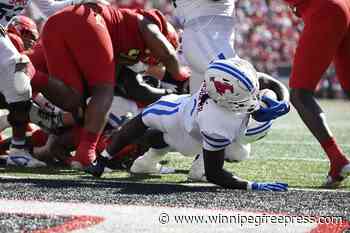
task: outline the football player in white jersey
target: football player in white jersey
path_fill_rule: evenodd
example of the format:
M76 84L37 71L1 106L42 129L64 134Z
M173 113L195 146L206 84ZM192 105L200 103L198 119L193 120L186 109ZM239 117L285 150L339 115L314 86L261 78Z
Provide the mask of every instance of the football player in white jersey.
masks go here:
M205 72L209 63L217 59L227 59L237 57L234 47L235 27L235 0L173 0L175 8L175 14L183 27L182 44L182 52L186 60L186 64L191 68L190 91L193 94L198 90L204 78ZM242 151L246 150L245 153L249 153L250 144L241 143ZM263 117L267 122L273 119L266 116L271 116L270 114L267 114ZM283 106L286 108L290 106ZM274 111L271 109L267 111Z
M131 168L132 173L148 169L146 167L154 167L165 153L170 150L174 150L186 155L193 155L203 153L204 160L205 174L208 181L226 188L235 189L269 190L274 191L287 191L287 184L279 183L263 183L249 182L234 176L223 169L225 154L230 153L230 145L245 133L248 121L252 113L259 109L260 105L259 98L259 84L256 71L251 64L244 60L236 58L227 60L218 60L210 64L205 74L205 80L200 89L193 95L170 95L163 97L158 101L144 109L139 115L124 125L121 129L112 136L112 142L101 155L105 158L109 158L123 147L137 138L143 136L148 129L155 129L162 132L162 136L153 140L152 149L135 161ZM95 164L89 167L86 171L96 176L101 176L104 169L103 158ZM269 99L272 107L279 103ZM281 109L281 115L287 113L289 109Z
M25 142L25 133L27 125L31 94L30 80L34 73L34 69L31 65L28 57L19 53L6 34L5 30L14 16L18 15L30 4L31 0L0 0L0 92L4 97L0 107L9 109L8 120L12 127L13 131L13 136L10 156L20 156L28 158L20 161L31 161L30 167L43 166L44 164L39 161L34 160L26 149ZM47 16L51 15L57 11L67 6L75 4L81 4L87 2L97 2L92 0L66 0L62 1L48 0L32 0L38 6L39 10ZM27 162L23 164L13 164L18 165L29 166Z
M190 66L192 73L190 81L190 89L192 94L198 90L204 78L204 74L207 67L210 62L217 59L225 59L232 58L236 56L234 48L234 30L235 22L234 18L235 12L235 0L222 0L218 1L208 0L176 0L174 3L176 16L179 20L183 27L182 44L182 51L187 63Z

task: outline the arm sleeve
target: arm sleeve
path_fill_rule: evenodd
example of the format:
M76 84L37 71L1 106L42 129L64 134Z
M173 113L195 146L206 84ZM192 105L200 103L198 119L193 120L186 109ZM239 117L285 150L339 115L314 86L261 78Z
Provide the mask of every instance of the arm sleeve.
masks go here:
M124 88L126 97L136 101L141 101L149 103L152 103L156 101L161 97L167 94L167 93L165 89L156 88L149 85L145 82L144 81L142 75L138 74L127 67L123 66L121 68L120 75L119 79L122 79L123 81Z
M238 189L247 190L248 186L248 182L239 178L239 177L235 176L223 169L224 161L224 150L216 151L208 151L204 149L203 150L204 164L205 170L205 174L208 181L224 188L233 189Z
M58 11L66 7L74 4L74 0L54 1L56 0L33 0L33 2L43 14L47 17L51 16L52 15Z

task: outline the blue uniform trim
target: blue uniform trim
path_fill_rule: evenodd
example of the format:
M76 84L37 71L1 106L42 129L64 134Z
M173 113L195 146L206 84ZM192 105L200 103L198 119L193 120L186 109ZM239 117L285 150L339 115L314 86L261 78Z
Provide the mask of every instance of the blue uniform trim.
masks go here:
M149 108L151 109L147 109L147 110L142 112L142 116L145 116L149 114L160 115L171 115L177 113L179 110L179 108L176 108L172 110L164 110L153 108Z
M265 131L271 127L272 125L272 121L269 121L260 126L255 128L248 129L245 135L248 136L250 136L258 134Z
M194 100L194 104L191 110L190 115L192 116L194 112L195 108L197 104L197 100L195 98Z
M30 160L29 158L22 156L11 156L10 158L16 165L21 166L26 166ZM23 163L19 162L20 158L21 159L25 160L25 162Z
M113 121L115 123L119 125L122 125L126 119L126 118L127 117L123 116L120 118L112 113L109 114L109 119Z
M226 143L231 141L227 139L218 139L211 137L207 135L203 132L200 133L206 138L206 140L214 141L212 142L219 143Z
M216 69L227 73L231 75L235 78L242 82L246 88L250 91L251 91L255 88L254 87L251 81L242 73L239 70L225 64L215 62L211 64L210 64L208 69Z
M210 142L205 138L203 138L205 142L211 146L211 147L218 148L223 148L231 144L231 142L225 143L227 144L223 144L217 145L213 144Z
M214 62L213 65L220 65L230 70L231 70L236 73L248 83L251 88L255 87L254 86L250 79L243 73L238 69L234 67L228 65L220 62L221 61L216 61L218 62Z
M149 107L152 107L158 105L169 107L176 107L180 105L181 103L182 102L178 103L175 103L162 100L156 102L155 103L150 105Z

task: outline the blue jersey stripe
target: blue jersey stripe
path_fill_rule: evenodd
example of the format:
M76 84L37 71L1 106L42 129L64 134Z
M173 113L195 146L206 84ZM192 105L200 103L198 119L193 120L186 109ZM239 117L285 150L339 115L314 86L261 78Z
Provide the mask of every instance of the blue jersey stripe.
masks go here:
M178 106L182 103L181 102L179 103L175 103L162 100L161 100L159 101L158 101L151 105L149 106L154 106L159 105L168 107L172 107L173 108Z
M272 126L272 123L268 124L265 124L264 127L260 127L253 130L254 129L250 130L247 130L246 134L244 135L249 136L250 136L261 133L262 132L268 129Z
M207 140L205 139L207 138L203 138L206 143L215 148L223 148L231 144L231 142L225 143L227 144L216 145L212 143Z
M218 143L226 143L231 141L227 139L218 139L211 137L207 135L202 131L201 134L208 140Z
M164 110L152 108L151 108L149 109L148 109L142 112L142 116L145 116L149 114L160 115L171 115L177 113L179 110L179 108L178 108L171 110Z
M253 131L258 130L267 126L268 125L272 125L272 121L268 121L263 124L257 127L248 129L247 128L248 133L249 131Z

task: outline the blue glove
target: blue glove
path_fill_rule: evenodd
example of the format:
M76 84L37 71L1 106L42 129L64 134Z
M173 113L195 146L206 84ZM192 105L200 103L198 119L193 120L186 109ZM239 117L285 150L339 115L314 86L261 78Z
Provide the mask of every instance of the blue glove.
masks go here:
M270 121L288 113L290 110L290 106L288 102L286 101L278 101L270 98L266 96L262 96L262 101L266 103L268 107L262 107L258 110L251 114L256 121L260 122L263 122Z
M278 192L287 191L288 189L288 184L286 183L274 182L276 183L263 183L253 182L251 188L255 191L280 191Z

